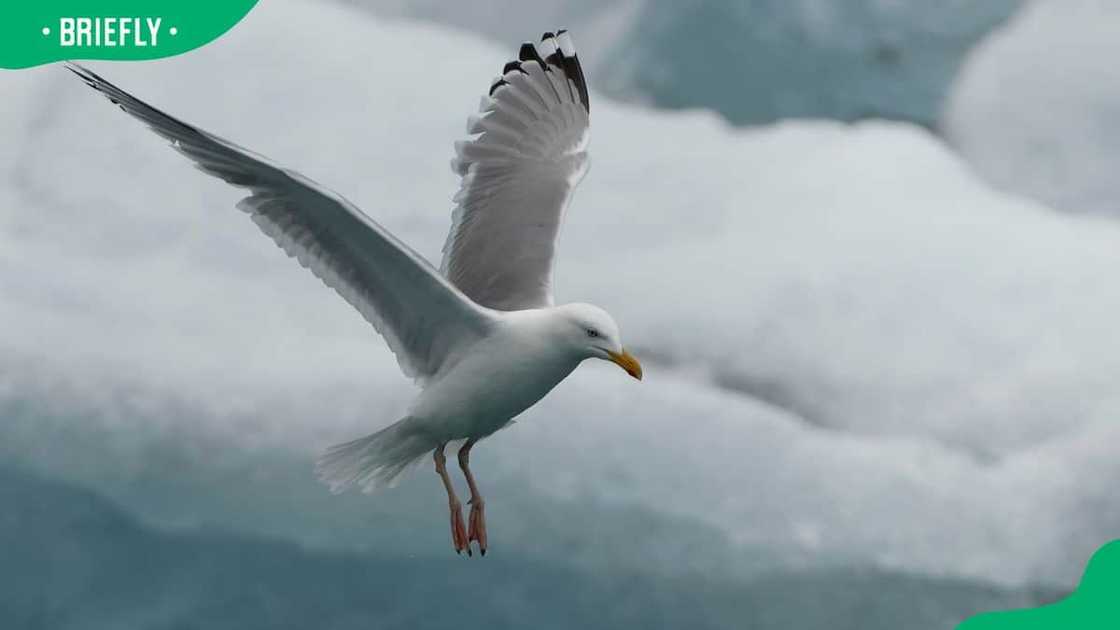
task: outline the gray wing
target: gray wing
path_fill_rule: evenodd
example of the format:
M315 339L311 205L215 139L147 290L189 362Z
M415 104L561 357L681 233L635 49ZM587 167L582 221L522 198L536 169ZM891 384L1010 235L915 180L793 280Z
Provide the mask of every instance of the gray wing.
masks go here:
M477 303L497 310L516 310L551 305L553 261L560 224L571 194L588 168L589 99L585 79L569 35L562 30L555 35L546 33L539 44L523 43L517 61L509 62L482 101L480 115L468 120L468 133L479 135L469 141L457 143L452 167L462 178L450 231L445 247L441 270L453 284Z
M128 94L86 68L68 62L67 67L127 113L146 123L153 131L171 141L173 147L196 163L198 169L252 193L237 204L265 234L357 309L387 341L405 374L422 381L434 375L448 362L486 333L492 317L448 283L429 263L346 200L297 173L278 166L234 144L171 117Z

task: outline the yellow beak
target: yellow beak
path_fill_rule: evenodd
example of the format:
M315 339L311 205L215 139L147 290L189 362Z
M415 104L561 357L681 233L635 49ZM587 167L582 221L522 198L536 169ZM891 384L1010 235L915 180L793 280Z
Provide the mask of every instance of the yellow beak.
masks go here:
M642 367L636 358L631 355L625 349L620 353L608 352L611 361L623 368L629 375L636 379L641 380L643 375Z

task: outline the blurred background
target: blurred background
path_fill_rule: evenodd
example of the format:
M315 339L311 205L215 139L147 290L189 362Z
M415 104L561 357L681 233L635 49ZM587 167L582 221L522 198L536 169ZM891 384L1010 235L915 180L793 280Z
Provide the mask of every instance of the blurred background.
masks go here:
M358 314L270 243L233 205L241 193L201 173L58 66L0 75L0 628L192 628L950 628L976 612L1050 602L1073 589L1091 552L1120 534L1119 388L1120 234L1120 4L1109 0L705 0L515 1L357 0L325 2L266 0L222 40L179 58L136 64L91 63L95 70L172 114L247 146L338 190L430 259L438 262L457 182L447 163L480 96L521 41L563 26L571 29L592 85L592 166L567 217L557 270L558 299L599 303L615 315L648 376L638 385L610 366L586 365L511 428L480 444L472 461L487 498L492 553L467 560L450 549L443 489L428 467L380 495L331 495L312 477L312 460L325 446L370 432L398 418L414 392L383 343Z

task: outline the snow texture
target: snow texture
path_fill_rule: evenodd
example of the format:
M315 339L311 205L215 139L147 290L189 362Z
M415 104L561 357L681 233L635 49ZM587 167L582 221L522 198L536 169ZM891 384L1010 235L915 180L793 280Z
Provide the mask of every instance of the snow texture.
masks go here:
M1120 4L1109 0L1034 0L1012 21L978 46L965 65L950 95L942 124L953 146L986 178L1003 189L1036 198L1066 212L1120 216L1120 128L1120 66L1115 62L1120 52L1117 24L1120 19Z

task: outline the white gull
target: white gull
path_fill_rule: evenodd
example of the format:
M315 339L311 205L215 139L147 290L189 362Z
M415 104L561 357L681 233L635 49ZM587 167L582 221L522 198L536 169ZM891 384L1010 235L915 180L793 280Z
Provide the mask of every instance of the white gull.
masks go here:
M430 452L448 494L453 546L470 554L473 540L484 555L487 543L483 501L469 467L470 448L537 402L588 358L608 359L640 380L641 364L622 347L618 325L603 309L587 304L554 305L551 288L556 240L564 211L588 164L589 98L585 79L569 35L563 30L521 47L518 60L507 63L482 100L479 114L467 122L471 140L456 143L455 171L462 177L452 224L439 270L339 195L230 142L167 115L75 63L66 66L132 116L144 122L207 173L252 193L237 204L266 234L359 311L387 341L405 374L419 381L422 389L403 418L378 432L331 448L318 462L317 474L337 492L354 485L368 491L394 483L408 467ZM461 443L457 455L471 492L469 531L446 469L444 451L449 443Z

